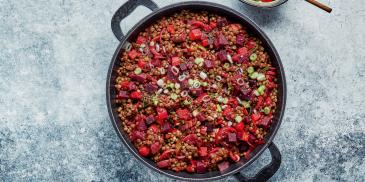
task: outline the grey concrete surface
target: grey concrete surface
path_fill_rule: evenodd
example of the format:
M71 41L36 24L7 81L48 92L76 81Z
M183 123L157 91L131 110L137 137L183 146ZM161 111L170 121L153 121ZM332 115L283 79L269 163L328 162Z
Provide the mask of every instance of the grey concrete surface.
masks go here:
M105 100L105 85L107 69L112 55L119 43L110 30L110 20L113 13L126 0L87 0L83 1L57 0L52 1L40 0L0 0L0 181L170 181L172 180L145 167L132 156L121 143L109 121ZM270 37L281 56L286 72L288 87L288 102L283 123L274 141L280 149L283 158L282 166L270 181L365 181L365 22L365 5L357 0L322 0L334 9L330 15L301 0L291 0L283 6L270 10L263 10L247 6L236 0L217 0L217 2L235 9L252 18ZM127 30L151 11L141 7L122 23L123 31ZM271 160L267 152L242 173L253 174ZM156 1L160 7L179 2L174 0ZM234 181L232 176L221 181Z

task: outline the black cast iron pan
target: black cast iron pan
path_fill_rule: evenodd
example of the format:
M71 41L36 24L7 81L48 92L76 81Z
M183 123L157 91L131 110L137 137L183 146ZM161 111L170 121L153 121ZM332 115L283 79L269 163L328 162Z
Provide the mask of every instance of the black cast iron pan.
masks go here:
M112 19L112 31L120 42L111 61L107 77L106 92L107 106L112 123L117 133L127 148L137 159L150 168L158 172L170 177L181 180L197 181L214 180L222 178L230 175L234 175L238 181L265 181L272 177L279 168L281 163L281 155L276 145L272 142L278 130L284 113L286 98L286 87L284 71L279 56L272 43L262 30L254 23L250 19L238 12L222 5L208 2L195 1L173 4L159 9L156 4L149 0L129 0L117 10ZM273 64L278 71L278 95L278 108L275 114L270 130L265 139L266 143L258 147L253 151L249 160L242 158L241 161L231 165L224 173L218 171L214 171L203 174L192 174L184 172L176 172L169 170L165 170L157 168L154 162L147 158L141 157L136 149L130 141L128 137L121 129L121 122L116 110L118 107L115 102L116 90L114 87L117 74L116 70L119 65L122 64L119 58L124 49L126 42L134 40L140 31L142 31L152 23L164 16L170 15L177 11L183 10L186 9L193 11L206 11L213 12L226 17L233 21L238 22L247 27L249 32L261 39L272 60ZM154 12L145 17L134 26L127 34L123 34L119 23L134 10L139 5L145 6ZM272 161L254 176L250 178L244 176L239 172L249 165L259 157L268 147L272 157Z

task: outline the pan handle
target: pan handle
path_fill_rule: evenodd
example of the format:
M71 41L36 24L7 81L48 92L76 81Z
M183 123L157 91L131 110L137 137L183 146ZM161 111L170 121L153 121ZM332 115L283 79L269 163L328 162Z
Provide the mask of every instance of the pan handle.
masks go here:
M119 8L115 13L112 18L111 23L111 28L114 34L119 41L120 41L123 39L124 35L122 31L120 26L120 22L126 17L134 11L134 9L140 5L142 5L148 8L153 11L158 9L158 7L153 1L149 0L129 0Z
M275 144L273 143L271 143L268 147L272 158L271 162L257 173L254 177L249 178L243 175L239 172L233 175L239 182L264 182L270 179L277 171L280 167L281 161L281 154L279 150Z

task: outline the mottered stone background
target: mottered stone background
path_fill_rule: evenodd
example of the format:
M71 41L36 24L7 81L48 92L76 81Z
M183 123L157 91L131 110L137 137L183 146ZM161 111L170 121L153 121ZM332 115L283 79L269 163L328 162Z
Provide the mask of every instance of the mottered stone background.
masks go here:
M42 0L0 0L0 181L170 181L172 180L145 167L130 154L120 141L109 120L105 99L105 86L107 70L112 56L118 44L110 29L110 20L115 10L126 1L120 0L87 0L83 1L59 0L50 1ZM288 98L286 110L282 125L274 141L282 153L282 166L270 181L365 181L365 22L365 5L356 0L321 0L335 9L330 15L301 0L291 0L283 6L270 10L262 10L244 5L237 0L217 0L217 2L235 9L252 18L270 37L281 56L286 72L288 88ZM128 30L139 20L150 12L145 7L140 7L122 23L123 31ZM265 152L263 156L242 173L253 174L270 161L269 153ZM177 2L173 0L155 1L160 7ZM220 181L235 181L231 176Z

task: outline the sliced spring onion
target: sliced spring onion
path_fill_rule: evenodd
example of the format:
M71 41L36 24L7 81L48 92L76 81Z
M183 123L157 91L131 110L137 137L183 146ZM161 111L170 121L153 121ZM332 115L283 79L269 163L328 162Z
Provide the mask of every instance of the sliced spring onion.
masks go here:
M156 43L155 49L158 53L160 51L160 47L158 43Z
M267 79L266 78L264 74L259 73L257 77L258 82L259 81L263 81Z
M161 94L163 91L162 87L161 89L160 89L155 93L157 94Z
M142 43L140 46L142 48L144 48L146 45Z
M181 81L185 80L186 76L184 75L180 75L178 78L179 81Z
M209 95L205 95L205 97L204 95L202 99L205 103L206 102L210 101L210 99Z
M228 121L227 124L228 126L232 126L233 123L230 121Z
M218 75L217 77L216 75L216 81L221 81L222 79L222 77Z
M224 104L227 104L228 102L228 98L224 98L223 101Z
M163 91L165 94L169 93L169 91L170 90L166 89Z
M270 108L269 107L265 107L264 110L264 112L267 116L270 112Z
M250 74L252 74L254 72L254 68L251 66L247 68L247 72Z
M257 96L261 95L260 94L257 90L254 90L254 94Z
M232 58L230 54L227 54L227 59L232 65L233 63Z
M249 75L251 79L257 79L257 78L259 74L257 72L253 72L253 73Z
M154 97L152 97L153 104L156 105L159 103L158 99L155 95Z
M220 105L218 104L216 105L217 109L216 108L217 112L222 112L222 109Z
M166 86L166 88L169 88L173 89L174 87L174 83L168 83Z
M175 66L172 66L171 69L172 72L176 75L180 74L179 73L179 69Z
M265 85L261 85L257 90L260 94L261 95L264 93L265 89Z
M243 119L241 116L237 115L235 117L235 121L238 123L240 123Z
M134 71L134 73L138 75L141 74L142 71L141 68L137 67Z
M184 90L185 91L182 91L180 95L183 97L189 96L188 95L188 91Z
M171 99L176 100L178 96L176 93L172 93L170 96Z
M163 79L159 79L157 82L157 85L161 87L163 87L165 84Z
M199 76L201 76L199 77L203 79L203 80L207 78L207 74L206 73L202 71L203 72L200 72Z
M197 57L194 61L194 63L200 66L202 66L204 59L200 57Z
M230 64L228 63L226 63L222 66L227 69L230 67Z
M193 82L193 87L195 88L199 88L201 84L200 83L199 81L195 80L194 84Z
M244 85L245 83L243 79L242 78L238 78L236 81L238 85Z
M176 89L179 89L180 88L180 84L179 83L175 83L175 85L174 85Z
M194 83L194 80L193 79L189 79L188 82L188 83L191 87Z
M159 70L161 74L165 74L166 72L166 70L162 67L160 68L159 69Z
M251 61L255 61L257 59L257 55L258 54L254 53L250 55L250 59Z
M149 45L152 46L156 45L155 44L152 40Z
M224 100L225 99L221 96L220 95L217 99L217 101L222 103Z
M198 110L194 110L192 113L192 114L195 118L199 113L199 111Z
M208 83L206 82L202 82L202 84L201 82L202 86L206 87L207 85L208 87Z
M130 51L132 47L132 44L128 42L126 42L125 49L126 51Z
M190 101L186 100L184 100L183 103L185 105L190 105L192 103Z
M250 102L246 101L242 101L242 103L243 107L248 108L250 108Z

